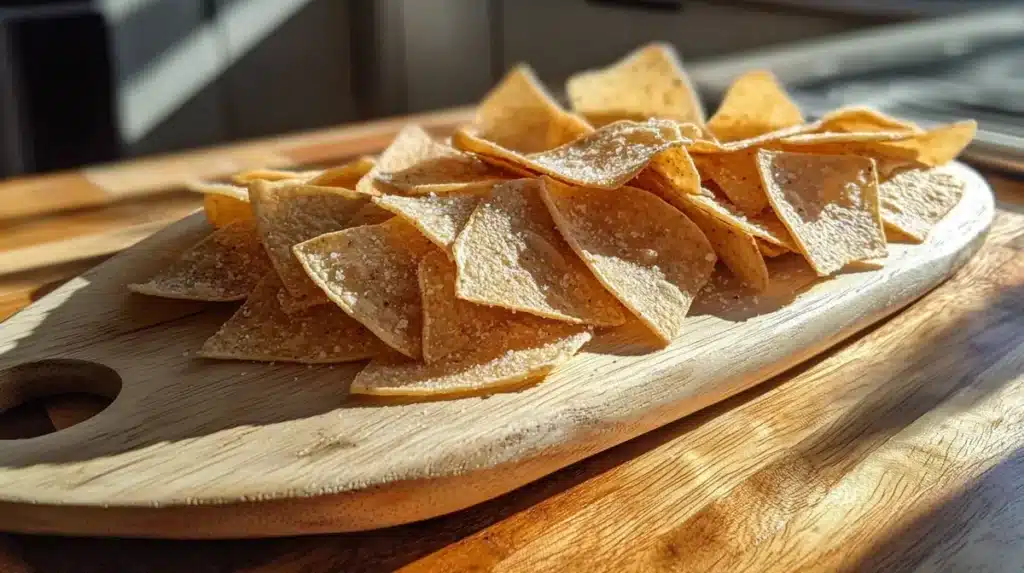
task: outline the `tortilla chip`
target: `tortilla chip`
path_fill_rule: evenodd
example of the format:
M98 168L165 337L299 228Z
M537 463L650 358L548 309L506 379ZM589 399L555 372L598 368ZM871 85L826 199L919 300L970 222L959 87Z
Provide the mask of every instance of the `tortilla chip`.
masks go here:
M499 153L501 159L517 164L531 173L546 174L554 178L577 185L611 189L623 185L648 165L657 154L673 147L678 147L690 141L682 136L675 122L660 120L652 120L644 123L624 121L611 124L560 147L539 153L523 155L492 146L478 153ZM456 138L461 137L457 130Z
M795 250L796 245L785 226L772 210L767 210L755 216L747 216L729 202L714 194L711 190L704 188L701 194L693 194L682 197L677 207L685 211L689 208L696 208L728 225L769 243Z
M367 195L380 195L388 193L403 193L424 194L449 192L483 180L497 180L503 178L502 174L476 157L453 148L436 142L420 126L410 125L402 129L392 143L382 154L377 164L356 184L356 190Z
M697 167L702 179L713 181L739 210L750 215L756 215L769 207L768 200L761 183L755 157L758 150L753 148L729 153L702 154L694 155L693 160Z
M800 251L820 276L827 276L843 268L847 263L887 256L886 241L879 209L878 184L874 163L871 159L849 155L832 156L768 151L762 150L757 156L764 186L774 209L791 233Z
M492 392L519 386L524 382L539 379L570 359L591 338L592 334L580 326L537 318L538 323L532 324L528 321L511 323L508 327L493 330L476 344L471 345L430 364L392 357L374 360L356 376L351 386L351 394L448 397L483 392Z
M309 279L292 252L293 246L314 237L347 228L352 217L366 202L366 198L352 191L331 187L321 187L286 181L274 183L258 180L251 184L250 194L257 221L257 227L264 245L285 288L295 297L319 297L318 288Z
M612 190L570 187L547 178L541 188L541 195L562 235L602 284L661 339L667 343L679 334L690 305L710 277L717 259L704 234L687 216L650 192L628 186Z
M704 124L704 112L699 99L672 46L662 43L651 43L631 53L621 60L606 68L579 73L570 77L566 87L573 109L584 116L596 127L624 119L641 121L651 118L660 118L700 124Z
M414 225L429 239L450 255L452 245L483 196L493 188L494 183L482 183L465 191L452 193L415 196L385 195L374 199L377 205L403 218Z
M277 293L283 287L275 273L271 272L257 285L242 306L202 347L199 354L208 358L309 363L337 363L361 360L386 353L389 349L378 338L340 309L332 305L290 314L285 312L279 303Z
M779 245L775 245L758 238L756 241L758 249L763 256L767 258L773 258L792 252L788 249Z
M293 250L306 272L331 300L394 349L412 358L420 358L422 351L422 311L417 274L420 259L436 247L413 226L398 217L381 224L357 227L320 236L295 246Z
M311 185L330 187L338 187L354 190L360 179L372 170L377 161L371 156L362 156L344 164L324 170L307 182Z
M529 66L521 64L509 71L499 84L486 95L479 105L473 125L466 129L474 136L491 142L510 151L525 154L539 152L561 146L591 131L591 127L582 119L565 111L547 91ZM453 145L459 145L453 137Z
M315 177L321 173L320 171L294 171L274 169L259 168L237 173L231 177L232 182L238 185L246 185L256 180L261 180L273 182L278 181L293 180L300 181L309 179Z
M648 166L634 181L634 185L655 193L671 204L677 204L677 196L701 193L700 175L692 158L684 147L672 147L655 155Z
M184 253L169 267L144 283L128 285L129 290L141 294L178 299L219 302L244 300L255 286L272 268L257 234L254 220L235 222L216 230Z
M895 230L919 242L924 242L931 228L959 203L964 191L965 183L953 175L932 169L925 171L909 171L901 173L879 187L882 219L887 230Z
M789 97L773 75L767 71L751 71L737 78L727 91L719 108L707 123L708 127L720 141L726 142L746 139L805 123L804 119L798 107Z
M790 137L812 132L816 129L816 124L802 124L779 129L752 137L729 142L720 142L714 139L704 138L697 140L685 147L692 153L713 153L730 152L759 147Z
M857 155L882 160L921 164L932 167L944 164L956 158L959 154L972 140L976 131L976 122L969 120L941 126L921 133L901 132L847 133L815 133L798 135L780 140L769 147L786 151L835 155Z
M698 209L692 207L683 211L704 234L714 251L736 277L747 286L760 292L767 288L769 280L768 270L758 243L771 247L778 248L755 238L751 235L712 216Z
M457 291L459 298L482 304L497 306L563 321L604 326L615 326L623 323L625 319L621 305L600 284L557 231L540 195L543 183L538 179L523 179L500 184L480 203L455 241L453 250L458 270Z
M356 227L366 225L372 225L381 223L393 218L394 214L378 206L372 202L368 202L353 214L348 223L348 227Z
M219 228L240 220L250 220L254 217L249 202L248 191L246 187L234 185L201 181L192 181L185 184L187 190L204 194L204 210L207 220L214 226Z
M323 305L334 304L326 296L323 292L318 289L315 293L304 294L301 296L295 296L282 286L279 290L277 294L278 303L283 311L288 314L295 314L319 306Z
M428 363L436 361L454 352L472 345L478 345L495 327L520 319L539 321L547 320L524 313L514 313L505 309L476 304L457 298L455 292L456 266L442 251L435 251L425 255L420 262L418 274L423 312L423 358Z
M923 133L922 129L914 123L897 119L874 109L862 106L851 106L838 109L825 114L821 118L816 124L816 131L825 132L900 132Z

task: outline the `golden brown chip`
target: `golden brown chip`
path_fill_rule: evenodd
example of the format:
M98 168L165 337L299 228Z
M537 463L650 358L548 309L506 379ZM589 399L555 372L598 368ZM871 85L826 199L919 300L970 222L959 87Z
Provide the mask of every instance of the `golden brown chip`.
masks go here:
M420 358L422 351L422 311L417 273L420 259L436 247L414 227L399 217L380 224L357 227L320 236L295 246L293 250L307 273L332 301L394 349L412 358Z
M330 187L339 187L354 190L360 179L372 170L377 161L371 156L362 156L341 165L324 170L307 182L311 185Z
M720 142L712 138L701 138L686 146L691 153L715 153L737 151L766 145L789 137L812 132L816 129L816 124L802 124L779 129L749 138L728 142Z
M569 78L566 88L574 110L584 115L593 125L598 126L625 119L642 121L651 118L671 119L700 125L704 123L704 112L699 99L674 50L669 44L651 43L635 51L608 67L579 73Z
M368 195L379 195L387 193L407 193L418 194L441 193L461 189L467 185L486 180L497 180L503 178L502 174L476 157L448 146L435 142L420 126L410 125L402 129L394 141L382 154L379 161L356 185L356 190Z
M256 180L275 181L295 180L300 181L309 179L320 174L320 171L294 171L275 169L259 168L237 173L231 177L232 182L238 185L246 185Z
M784 247L767 242L759 238L756 241L758 249L764 257L771 258L777 257L792 252L790 250Z
M335 363L357 361L386 353L389 348L363 326L334 305L286 314L279 303L277 294L281 287L279 278L272 271L257 285L242 306L202 347L199 354L208 358L309 363Z
M569 322L609 326L622 324L625 319L621 305L601 285L558 232L540 195L541 179L523 179L500 184L479 204L455 242L453 250L458 268L457 294L460 298L481 304L493 305Z
M288 314L292 314L304 311L317 306L333 304L326 296L323 292L318 289L315 293L311 293L300 296L292 295L287 289L282 286L277 293L278 302L281 308Z
M554 148L574 140L592 130L585 120L563 110L538 80L530 67L521 64L509 71L499 84L486 95L479 105L473 125L466 130L474 136L516 153L529 154ZM459 145L453 137L453 145Z
M702 179L713 181L739 210L750 215L755 215L768 208L768 200L761 183L755 157L757 150L752 148L728 153L695 154L693 158Z
M318 289L309 279L292 252L293 246L316 236L348 228L351 217L367 202L366 198L350 190L331 187L321 187L286 181L274 183L258 180L251 184L250 194L257 221L257 227L264 245L285 288L295 297L319 297Z
M454 352L470 346L477 345L495 328L513 321L530 320L532 325L545 320L525 313L515 313L505 309L476 304L457 298L455 292L456 266L442 251L427 253L420 262L418 274L423 312L423 358L428 363L436 361Z
M692 158L684 147L672 147L655 155L647 168L640 173L633 181L633 185L657 194L670 203L675 205L678 201L676 196L685 195L701 193L700 175Z
M217 230L185 252L169 267L144 283L128 285L129 290L142 294L167 298L217 302L242 300L248 295L262 277L271 270L271 264L259 240L253 220L235 222Z
M477 153L485 154L494 153L500 154L499 158L518 165L527 172L545 174L560 180L579 185L603 188L616 188L626 183L649 164L656 155L673 147L679 147L690 141L683 137L675 121L652 120L644 123L627 121L613 123L560 147L539 153L524 155L493 146ZM457 139L461 132L456 132Z
M405 219L414 225L429 239L450 254L452 245L481 199L495 184L483 183L459 192L415 196L385 195L373 199L377 205Z
M816 124L816 131L827 132L905 132L922 133L922 129L913 123L897 119L871 108L860 106L852 106L838 109L825 114L821 118Z
M719 108L707 123L708 127L721 142L728 142L747 139L804 123L804 119L798 107L789 97L773 75L767 71L751 71L737 78L727 91Z
M925 171L908 171L899 174L879 187L882 219L887 229L897 231L921 243L926 239L931 228L958 204L963 194L965 183L953 175L932 169Z
M351 218L348 223L348 227L356 227L366 225L379 224L392 218L394 214L378 206L372 202L367 202L364 206L359 209Z
M872 159L848 155L833 156L767 151L762 150L757 156L764 186L774 210L792 234L800 251L819 275L827 276L843 268L847 263L886 256L886 241L879 210L877 175Z
M976 129L976 122L969 120L941 126L919 133L906 132L818 133L803 134L786 138L773 143L768 147L788 151L819 154L842 155L848 154L874 158L878 161L891 161L922 164L928 166L938 166L955 159L974 137Z
M192 181L185 184L186 189L204 194L204 211L208 221L214 226L219 228L240 220L250 220L254 218L249 202L248 191L246 187L234 185L199 181Z
M747 216L729 202L717 196L711 191L704 187L701 194L692 194L682 197L676 206L685 211L690 208L696 208L728 225L769 243L781 246L791 250L796 250L796 245L785 226L772 210L767 210L755 216Z
M710 215L698 209L690 207L683 212L697 225L707 238L715 252L735 276L752 289L762 291L767 288L769 279L768 271L758 242L769 247L779 248L754 238L753 236Z
M628 186L612 190L572 187L545 178L541 195L562 235L602 284L659 337L667 343L679 334L690 305L710 277L717 257L701 230L684 214L650 192Z
M492 392L519 386L525 382L539 379L570 359L593 336L581 326L553 321L544 321L538 317L536 325L527 321L511 323L508 327L493 330L476 344L471 345L430 364L393 357L374 360L356 376L351 386L352 394L447 397L484 392Z

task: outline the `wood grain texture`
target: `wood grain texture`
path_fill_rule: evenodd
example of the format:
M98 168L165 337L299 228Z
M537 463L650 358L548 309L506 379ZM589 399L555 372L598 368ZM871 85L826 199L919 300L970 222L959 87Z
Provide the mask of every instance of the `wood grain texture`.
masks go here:
M101 393L113 393L116 377L95 368L82 376L83 364L48 363L11 370L14 365L52 358L92 361L113 368L124 382L118 399L102 414L66 430L35 439L0 444L0 527L13 530L187 537L246 536L366 529L431 517L484 501L630 438L722 400L799 363L913 301L945 279L979 247L992 214L992 197L979 176L961 167L970 184L967 196L924 246L894 246L890 264L881 270L852 272L813 285L810 270L795 257L776 261L776 286L756 299L727 287L695 305L684 335L665 351L651 352L637 330L626 329L604 337L542 384L517 393L447 402L385 405L345 400L345 387L358 367L315 368L203 362L189 356L230 312L229 308L203 312L202 304L154 300L126 294L122 285L152 272L183 245L207 231L198 216L177 225L64 286L6 322L0 335L0 399L10 402L26 392L52 391L40 379L59 389L84 384Z

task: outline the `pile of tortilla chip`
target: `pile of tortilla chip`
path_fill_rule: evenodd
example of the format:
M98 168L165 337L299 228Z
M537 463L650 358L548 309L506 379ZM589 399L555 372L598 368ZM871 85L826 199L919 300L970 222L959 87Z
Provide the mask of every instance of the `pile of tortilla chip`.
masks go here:
M576 74L566 84L572 110L564 109L524 64L515 68L482 100L474 120L441 142L413 124L404 128L383 153L322 171L255 170L236 175L230 183L196 183L214 231L150 281L129 288L147 295L209 301L245 301L235 314L201 347L201 356L222 359L324 363L370 360L351 385L352 393L435 397L485 393L533 382L569 360L598 331L638 320L666 346L679 335L692 302L716 272L731 273L755 292L765 289L771 280L766 258L799 255L821 277L860 261L885 262L888 240L924 242L931 228L959 202L965 184L938 167L954 159L975 135L973 121L925 129L865 108L842 108L809 122L769 72L754 71L737 78L709 120L673 50L653 43L608 67Z

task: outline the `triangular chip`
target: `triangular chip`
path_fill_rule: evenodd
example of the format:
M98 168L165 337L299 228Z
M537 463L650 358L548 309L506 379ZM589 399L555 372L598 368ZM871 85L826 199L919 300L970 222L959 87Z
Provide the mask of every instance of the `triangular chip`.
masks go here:
M231 177L232 182L238 185L246 185L256 180L262 180L272 182L290 180L303 181L319 175L321 171L294 171L274 169L259 168L237 173Z
M369 195L379 195L387 193L404 193L419 194L442 193L460 189L467 185L481 181L502 179L503 175L488 164L469 154L435 141L420 126L410 125L402 129L390 146L382 153L378 162L356 185L356 190Z
M728 225L767 242L792 250L796 250L796 245L785 226L772 210L767 210L755 216L748 216L742 213L736 206L716 195L710 189L704 188L700 194L692 194L681 197L676 206L685 211L690 208L696 208Z
M246 187L234 185L199 181L186 183L186 189L204 194L204 211L208 221L215 227L223 227L234 222L244 220L252 220L254 216L249 202L248 191Z
M523 179L500 184L479 204L455 242L453 250L458 268L457 292L459 297L477 303L503 307L569 322L608 326L621 325L625 319L621 305L601 285L558 232L540 195L541 179Z
M244 300L262 277L271 270L271 264L261 244L253 220L232 223L217 230L185 252L169 267L144 283L128 285L129 290L137 293L167 298L217 302Z
M803 134L786 138L770 145L774 149L806 153L840 155L857 155L882 160L894 160L904 162L914 162L932 167L944 164L956 158L972 140L976 131L976 122L969 120L944 125L919 133L906 132L826 133Z
M495 153L501 159L519 166L527 172L547 175L560 180L577 185L602 188L616 188L626 183L647 166L657 154L674 147L679 147L691 141L683 137L676 122L661 120L652 120L647 122L620 121L603 127L563 146L539 153L524 155L488 144L486 149L478 147L474 150L485 157ZM464 135L464 131L457 131L454 137L458 141Z
M310 363L335 363L356 361L387 353L389 348L363 326L334 305L288 314L281 308L277 295L282 285L275 273L269 273L254 289L240 309L202 346L199 355L209 358Z
M685 148L680 146L667 149L655 155L649 165L631 182L635 186L656 193L671 204L675 205L679 201L678 196L700 193L701 189L700 175L693 159Z
M516 321L530 321L534 325L546 320L526 313L515 313L505 309L477 304L457 298L455 292L456 266L442 251L436 251L427 254L420 262L418 273L423 311L423 359L428 363L434 362L456 351L481 344L494 328Z
M464 191L438 194L416 196L386 195L373 199L377 205L405 219L414 225L429 239L450 254L452 245L481 199L495 185L491 183L482 183Z
M708 127L721 142L728 142L746 139L805 123L804 119L798 107L789 97L773 75L767 71L751 71L737 78L727 91L719 108L707 123Z
M458 351L430 364L393 357L386 359L375 359L355 377L350 390L353 394L392 396L416 396L447 397L496 391L521 386L524 382L537 380L572 358L593 335L581 326L538 319L538 323L517 322L495 330L475 344Z
M574 140L592 130L583 119L563 110L540 82L530 67L522 64L513 68L483 99L479 105L473 125L468 130L475 136L517 153L528 154L552 149Z
M354 213L348 223L348 227L354 227L377 224L384 222L392 218L394 214L378 206L372 202L368 202L355 213Z
M872 159L848 155L834 156L765 151L758 153L758 163L764 186L774 210L791 233L800 251L819 275L827 276L843 268L847 263L887 256L886 241L879 210L877 175Z
M699 99L672 46L662 43L653 43L640 48L607 68L579 73L569 78L566 88L574 110L583 115L594 125L598 126L624 119L641 121L650 118L661 118L700 124L704 123L704 112Z
M307 183L311 185L330 187L339 187L354 190L361 178L371 171L376 164L376 160L369 156L361 156L342 165L327 169L310 179Z
M768 200L762 186L756 162L756 149L747 149L739 151L724 153L694 154L693 158L702 179L713 181L736 207L746 214L755 215L769 208Z
M851 106L838 109L825 114L821 118L816 124L816 130L823 132L905 132L922 133L922 129L914 123L897 119L872 108L861 106Z
M753 236L698 209L690 207L683 212L701 229L715 252L735 276L739 278L746 286L758 291L764 291L768 287L769 275L759 243L771 248L779 248L754 238Z
M250 196L257 219L257 227L264 245L285 288L296 297L319 296L317 287L312 284L292 252L293 246L314 237L347 228L352 217L367 201L365 197L346 189L291 183L287 181L274 183L258 180L251 184Z
M331 300L393 348L412 358L420 358L422 351L422 312L418 279L418 266L421 258L436 247L413 226L398 217L381 224L357 227L320 236L295 246L293 250L307 273Z
M277 294L278 303L283 311L288 314L293 314L301 312L317 306L333 304L319 288L314 292L297 296L290 293L287 289L282 286L279 290Z
M686 146L691 153L713 153L737 151L761 146L794 136L812 132L816 129L816 124L803 124L783 128L752 137L729 142L720 142L714 139L702 138L694 141Z
M690 305L711 276L716 260L712 247L698 227L681 212L650 192L627 186L614 190L590 189L567 186L546 178L540 193L562 235L602 284L659 337L667 343L679 334Z
M895 230L921 243L926 239L931 228L960 202L966 183L953 175L933 169L925 171L907 171L899 174L879 187L882 219L887 229Z

